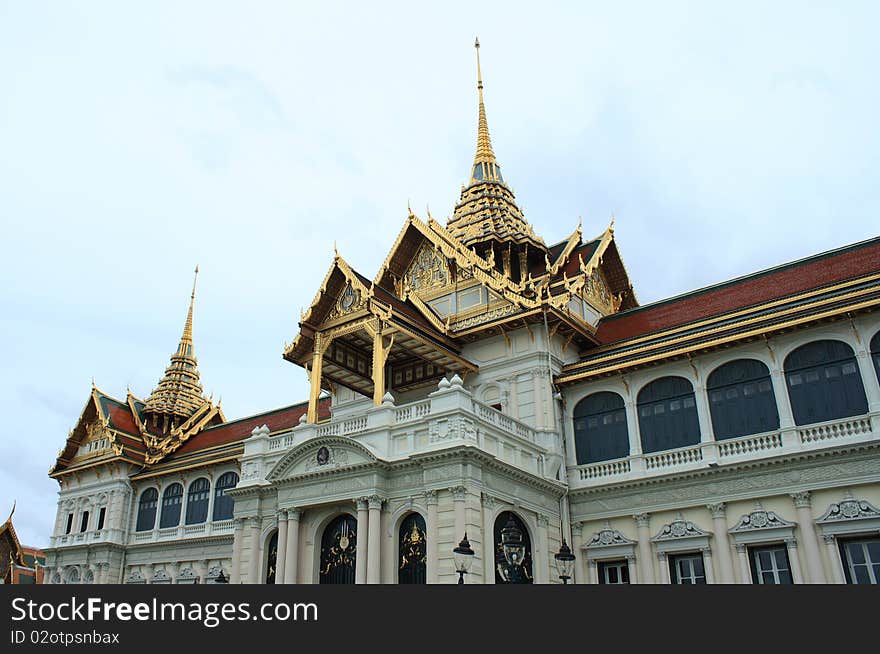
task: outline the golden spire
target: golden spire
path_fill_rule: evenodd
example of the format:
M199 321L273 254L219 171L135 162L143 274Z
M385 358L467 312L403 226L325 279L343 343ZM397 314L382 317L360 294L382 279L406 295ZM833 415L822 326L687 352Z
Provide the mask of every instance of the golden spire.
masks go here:
M196 360L193 351L193 335L192 328L196 283L199 270L196 265L190 302L183 332L176 352L172 355L170 364L166 369L165 374L145 402L145 414L153 414L155 421L147 421L147 426L151 431L166 432L187 419L207 401L204 397ZM160 424L159 417L163 418Z
M193 342L192 331L193 313L194 301L196 289L197 276L199 271L198 265L196 265L194 272L194 278L190 304L179 349L178 353L184 353L183 346L186 344L191 346Z
M477 142L477 148L474 163L476 169L476 164L481 163L492 164L496 163L495 155L492 149L485 110L483 94L483 85L481 73L479 43L478 37L475 41L475 45L477 61L477 75L478 79L477 83L479 102L478 137ZM495 171L487 171L491 173ZM492 174L492 178L496 177Z

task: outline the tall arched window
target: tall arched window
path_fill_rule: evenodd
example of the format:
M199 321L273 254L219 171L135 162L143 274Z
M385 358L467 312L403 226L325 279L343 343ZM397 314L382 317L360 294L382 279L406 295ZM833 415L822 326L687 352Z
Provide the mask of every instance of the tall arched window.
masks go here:
M424 518L419 513L411 513L402 521L399 532L398 580L400 584L426 584L426 557L427 553L426 534L426 527Z
M880 383L880 332L877 332L872 339L870 343L871 356L873 361L876 375Z
M529 584L534 583L533 574L531 546L529 534L523 521L514 512L504 511L496 518L494 526L495 568L495 584L502 584L514 583L521 584ZM502 543L502 530L511 518L522 534L524 553L522 563L512 567L505 558Z
M234 502L233 498L227 495L226 491L236 486L239 480L237 473L231 471L221 475L215 484L215 493L213 509L213 521L232 519L233 515Z
M357 522L353 516L346 514L335 518L325 529L322 536L320 562L319 579L321 584L354 584L357 553Z
M784 367L794 420L797 425L810 424L867 413L867 398L852 347L842 342L833 340L820 340L801 346L787 356Z
M707 381L707 388L714 435L717 440L727 439L774 430L779 427L779 418L769 370L765 364L759 361L750 359L741 359L724 364L710 374Z
M187 501L185 522L187 525L203 523L207 518L209 500L210 486L208 479L204 478L199 478L190 484Z
M266 584L276 584L276 571L278 551L278 533L276 530L268 542L267 555Z
M81 582L80 570L76 567L72 567L67 574L66 581L65 583L70 584L80 584Z
M624 399L614 392L599 392L586 397L575 406L573 417L574 423L576 457L578 465L626 457L630 452Z
M178 526L180 519L183 496L183 486L179 483L174 483L167 487L163 493L160 521L160 528L168 528Z
M645 453L678 448L698 444L700 440L700 430L692 385L688 380L681 377L664 377L648 384L639 392L637 400L641 441Z
M140 497L136 527L136 531L148 531L153 529L155 522L158 499L158 490L155 488L148 488Z

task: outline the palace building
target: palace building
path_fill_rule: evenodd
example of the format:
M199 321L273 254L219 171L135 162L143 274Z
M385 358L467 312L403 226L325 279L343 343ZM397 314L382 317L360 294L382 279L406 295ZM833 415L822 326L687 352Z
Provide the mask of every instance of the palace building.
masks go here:
M46 561L48 583L455 583L459 579L453 550L465 536L473 552L465 583L560 583L556 555L570 546L574 554L573 583L877 583L880 578L880 251L880 237L640 307L610 225L593 238L584 238L580 225L560 243L548 244L534 232L503 175L489 136L478 51L478 122L476 156L452 216L444 223L409 213L383 264L372 278L360 273L337 254L282 357L310 374L309 400L231 422L203 392L193 348L193 290L182 336L162 379L147 398L115 398L94 387L50 474L60 485L57 518Z

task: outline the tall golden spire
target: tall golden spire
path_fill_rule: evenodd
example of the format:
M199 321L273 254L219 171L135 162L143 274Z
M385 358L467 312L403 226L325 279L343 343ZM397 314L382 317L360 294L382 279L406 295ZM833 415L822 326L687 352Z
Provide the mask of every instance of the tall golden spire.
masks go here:
M468 247L478 247L482 255L489 243L527 245L542 251L547 249L544 243L534 232L517 205L512 191L505 182L491 144L484 101L479 39L474 42L477 60L478 122L477 147L469 182L462 189L461 196L447 225L451 233L462 243ZM503 258L503 252L498 251L499 261Z
M164 375L145 403L145 413L147 417L147 427L150 431L164 433L180 425L208 401L204 396L197 366L197 360L193 352L193 336L192 329L194 304L198 266L196 266L192 292L183 332L177 350L172 356Z
M472 174L472 180L477 173L476 169L476 165L481 163L497 165L494 153L492 149L490 136L487 121L483 95L483 85L481 73L480 58L480 44L478 38L475 41L475 46L477 61L477 83L479 102L478 135L477 142L477 148L474 163L474 170ZM493 169L487 166L488 170L485 169L479 172L494 173Z

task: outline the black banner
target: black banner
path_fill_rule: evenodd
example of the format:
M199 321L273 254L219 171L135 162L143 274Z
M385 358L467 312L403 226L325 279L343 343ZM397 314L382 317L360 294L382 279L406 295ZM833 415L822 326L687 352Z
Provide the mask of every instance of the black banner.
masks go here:
M708 645L738 642L742 647L778 641L789 648L799 641L812 649L822 643L842 645L863 632L874 633L879 595L874 587L636 586L348 586L189 586L179 585L74 586L5 586L0 586L4 632L0 636L3 652L111 649L118 651L176 651L189 646L227 652L289 652L300 647L320 647L344 654L380 647L389 651L447 648L453 654L479 646L521 651L563 645L580 649L605 644L632 647L700 649Z

